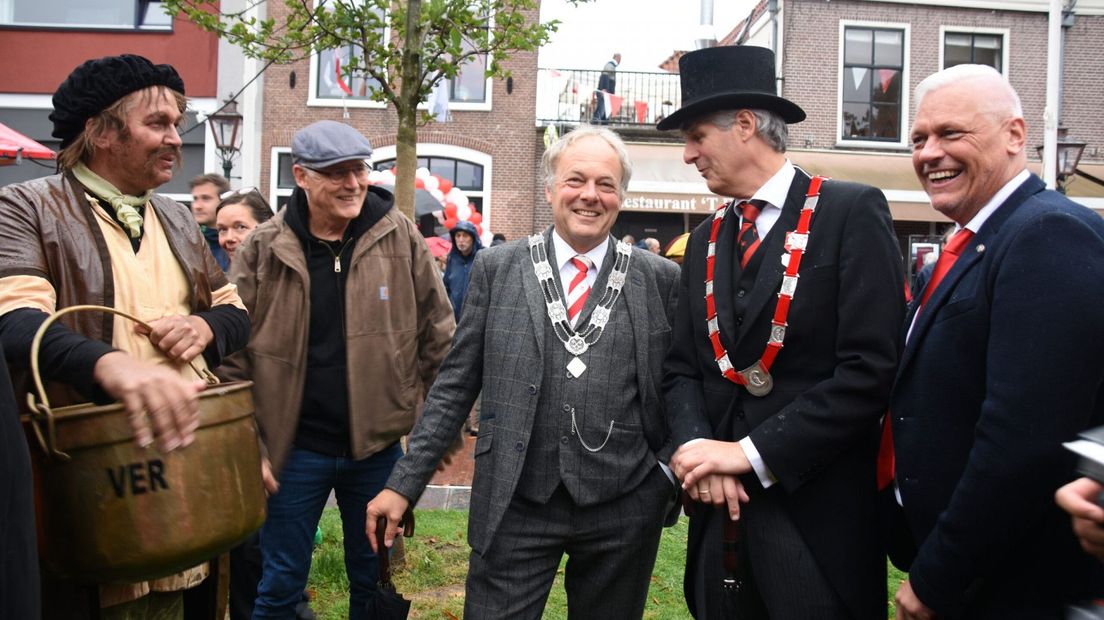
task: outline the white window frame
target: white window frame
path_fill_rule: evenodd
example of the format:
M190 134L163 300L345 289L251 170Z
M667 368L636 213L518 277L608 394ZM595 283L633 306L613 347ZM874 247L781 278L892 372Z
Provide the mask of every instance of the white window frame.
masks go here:
M318 97L317 83L319 67L319 53L312 52L310 59L308 94L308 107L382 109L387 107L386 103L352 97L340 98L326 98ZM448 106L450 111L491 111L493 107L492 95L493 91L493 78L487 77L485 87L486 96L484 102L454 102L450 100ZM390 40L390 27L385 27L384 40ZM493 37L493 15L488 26ZM418 107L423 110L428 108L426 102L422 102ZM487 57L489 66L491 53L487 52Z
M0 26L33 29L40 28L63 30L94 30L118 32L173 32L173 20L170 19L168 24L160 25L146 25L141 22L143 15L135 14L135 21L134 25L116 24L88 24L62 21L37 23L12 23L15 5L13 0L0 0ZM138 5L139 10L146 7Z
M834 130L837 147L853 147L906 150L910 148L908 130L911 125L909 121L911 116L910 101L910 83L911 23L863 21L859 20L840 20L838 27L837 76L837 93ZM842 114L843 98L845 29L849 27L897 30L903 31L901 99L900 125L899 130L900 139L896 142L872 140L843 139Z
M482 197L482 225L484 232L492 230L492 203L493 159L491 155L468 148L451 145L435 143L418 143L417 148L417 157L441 157L467 161L483 167L483 192L463 190L468 197ZM397 159L397 151L394 145L375 148L372 158L373 163L386 160Z
M1010 61L1010 42L1011 30L1007 28L990 28L966 26L955 26L941 25L939 30L938 67L941 71L944 67L946 39L946 34L979 34L1000 35L1002 39L1002 47L1001 72L1005 77L1009 77Z
M276 210L279 197L290 197L295 188L280 188L278 184L279 176L279 163L280 155L286 154L290 156L291 151L291 147L272 147L270 158L270 179L268 196L270 205Z

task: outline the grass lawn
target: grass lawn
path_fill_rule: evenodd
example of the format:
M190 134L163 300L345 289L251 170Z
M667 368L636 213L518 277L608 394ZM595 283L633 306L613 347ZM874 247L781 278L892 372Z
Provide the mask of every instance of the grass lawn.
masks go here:
M464 586L469 550L466 541L467 511L430 510L417 512L417 528L414 538L406 540L406 566L393 577L399 592L412 601L411 618L446 619L460 618L462 614ZM325 509L322 520L323 543L315 549L309 584L313 599L312 607L321 620L345 620L348 616L347 579L345 575L340 518L336 508ZM690 618L682 597L682 582L688 521L684 518L678 524L664 530L653 575L644 617L651 620L672 620ZM545 618L566 618L566 596L563 590L562 564L546 606ZM890 567L888 582L890 594L889 618L894 617L892 598L897 586L906 575Z

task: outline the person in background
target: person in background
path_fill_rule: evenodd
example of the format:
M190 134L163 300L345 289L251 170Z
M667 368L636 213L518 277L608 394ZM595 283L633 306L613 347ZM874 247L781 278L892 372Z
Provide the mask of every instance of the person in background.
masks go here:
M249 336L250 320L235 286L226 280L186 207L153 191L171 180L181 157L179 128L187 106L183 82L173 67L130 54L89 60L73 70L53 95L53 135L61 140L58 174L0 188L0 210L8 224L0 228L0 339L16 385L24 385L33 335L53 311L86 303L117 308L147 322L148 329L124 319L88 313L67 315L48 328L40 354L54 405L122 401L137 444L167 452L190 445L200 422L198 394L204 387L187 363L201 368L216 368L226 356L243 347ZM54 578L42 583L44 618L193 618L216 599L216 580L206 563L178 574L148 582L103 585L91 588Z
M655 238L650 238L650 237L643 240L644 247L646 250L658 255L661 253L661 246L659 241Z
M636 240L634 236L630 234L625 234L621 239L622 242L631 245L636 245Z
M219 244L231 261L235 251L253 231L258 225L271 219L274 214L268 203L255 187L223 193L217 208L215 227L218 237Z
M1057 489L1074 478L1076 456L1061 446L1086 429L1104 423L1104 277L1104 219L1052 189L1027 169L1027 129L1019 97L1005 76L985 65L958 65L928 76L917 85L911 139L913 168L934 209L954 222L956 231L942 251L930 280L908 309L904 349L893 389L879 464L885 486L894 483L904 521L899 528L909 535L916 551L899 562L910 573L896 593L898 619L1005 618L1064 618L1066 605L1104 596L1104 565L1080 551L1067 517L1052 501Z
M502 244L506 242L506 236L502 233L494 233L492 239L490 246L493 247Z
M269 494L267 519L261 531L263 573L253 614L254 620L291 618L307 583L316 528L331 491L341 511L351 620L364 619L378 579L378 561L365 537L364 506L379 492L402 452L400 440L413 427L418 396L429 388L452 340L455 319L426 243L410 220L395 209L392 192L368 183L371 146L364 136L347 124L324 119L296 131L291 144L292 170L297 186L284 209L254 231L234 253L231 275L253 315L253 332L246 350L228 360L222 375L233 380L253 380L255 409L266 455L263 469Z
M611 59L604 66L599 77L596 95L596 105L592 121L594 124L601 125L608 124L611 111L605 109L605 98L602 93L614 94L616 91L616 72L621 60L621 53L614 53Z
M216 222L216 209L220 202L220 196L230 190L229 182L221 175L212 173L198 176L192 179L189 183L192 200L191 208L193 216L198 224L217 263L224 272L229 269L229 257L219 244L219 236L215 228Z
M464 301L469 285L469 275L476 255L483 247L478 235L475 225L467 221L460 221L450 232L453 246L448 255L446 267L444 273L444 284L454 311L455 319L459 322Z

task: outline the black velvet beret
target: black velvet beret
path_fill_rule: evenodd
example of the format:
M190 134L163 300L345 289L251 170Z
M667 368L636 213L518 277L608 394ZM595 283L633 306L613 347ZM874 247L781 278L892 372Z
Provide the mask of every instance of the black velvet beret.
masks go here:
M61 140L61 147L65 148L83 131L87 120L95 116L128 94L152 86L165 86L181 94L185 93L184 83L174 68L167 64L156 65L144 57L130 54L88 60L76 68L57 89L52 100L54 110L49 117L54 126L52 135Z

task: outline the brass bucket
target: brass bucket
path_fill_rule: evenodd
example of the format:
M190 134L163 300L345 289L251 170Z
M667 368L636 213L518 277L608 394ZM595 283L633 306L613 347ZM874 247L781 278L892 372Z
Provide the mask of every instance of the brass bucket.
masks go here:
M38 351L42 336L53 320L72 311L99 310L142 321L114 309L97 306L72 306L56 313L38 329L32 348L32 372L39 399L27 394L31 412L22 419L29 441L42 449L33 451L38 538L41 563L53 573L69 579L92 583L133 582L167 576L209 560L239 544L263 524L266 508L250 381L210 386L199 395L199 426L192 445L163 454L154 446L138 448L122 404L99 406L84 404L50 409L38 368ZM208 384L218 381L207 372Z

